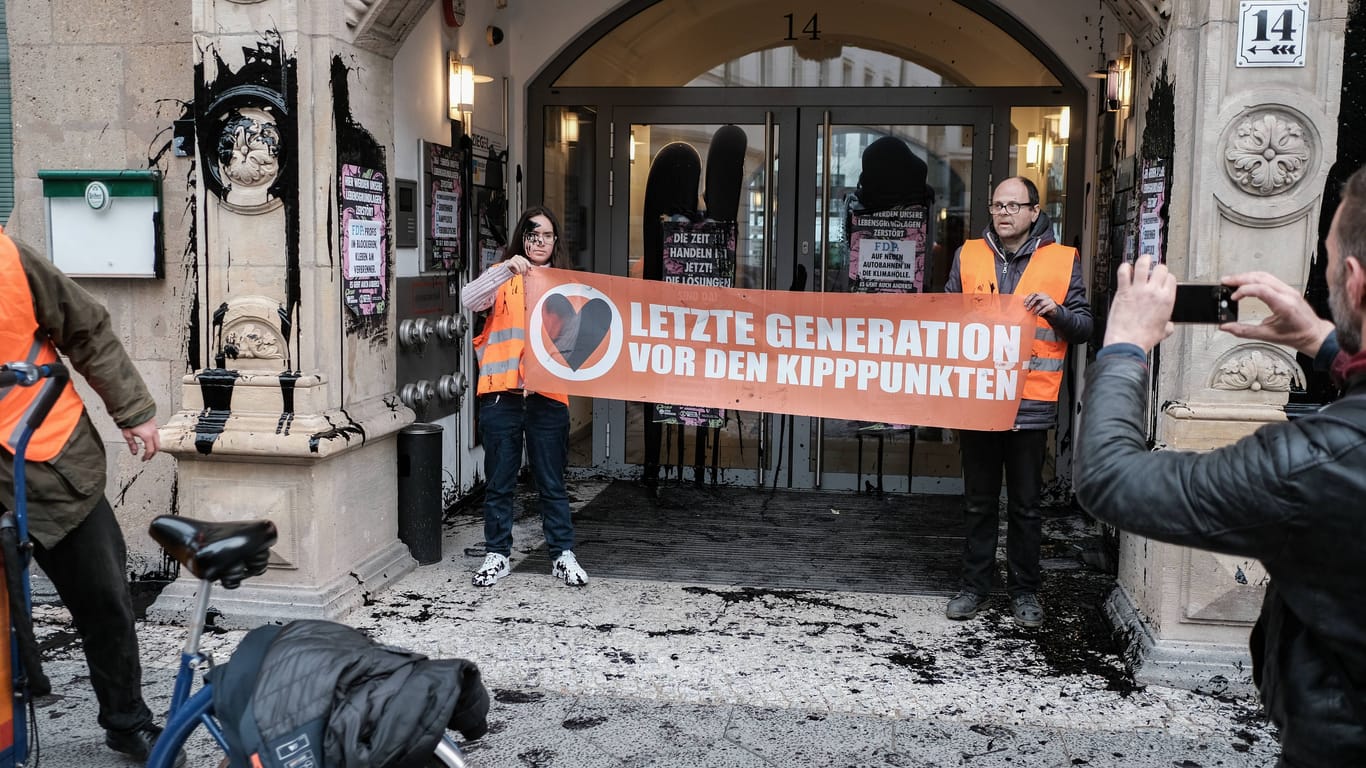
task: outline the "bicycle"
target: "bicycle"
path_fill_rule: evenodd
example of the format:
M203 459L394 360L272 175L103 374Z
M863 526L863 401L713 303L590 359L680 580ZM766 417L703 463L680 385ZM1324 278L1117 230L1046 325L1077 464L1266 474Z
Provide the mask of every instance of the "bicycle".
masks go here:
M207 622L210 594L214 581L229 589L266 570L270 549L278 537L275 525L269 520L217 523L164 514L150 524L151 537L200 581L196 604L189 621L165 728L147 761L148 768L174 768L186 740L202 725L229 760L236 755L214 710L213 685L206 679L193 694L196 671L214 666L213 659L199 648ZM38 366L27 363L0 364L0 390L12 386L33 386L43 379L51 380L26 417L14 446L15 508L0 516L0 541L5 547L5 590L0 591L0 621L7 612L9 632L0 634L0 656L9 655L8 666L0 657L0 684L4 683L4 672L8 672L14 692L0 691L0 768L22 768L30 763L29 732L35 681L41 695L46 683L32 630L31 590L27 574L32 552L28 537L24 455L29 440L55 402L70 375L61 362ZM467 768L462 750L445 734L437 743L430 764L455 768ZM3 704L12 705L11 722L5 723ZM6 639L9 653L4 655Z
M239 585L244 579L264 572L270 548L278 536L274 524L267 520L218 523L201 521L177 516L163 515L153 520L150 527L151 537L184 567L199 580L196 605L189 619L187 640L182 652L165 729L155 745L147 763L148 768L172 768L183 745L197 727L203 726L227 756L233 752L214 713L213 685L207 681L191 696L195 670L213 666L213 660L200 650L200 642L205 628L212 585L217 582L230 589ZM456 768L466 768L463 752L446 734L437 744L432 764Z
M0 665L9 678L0 680L9 690L0 691L5 711L0 708L0 768L19 768L27 764L30 756L30 721L34 716L33 697L48 692L50 685L43 673L32 625L31 587L27 573L32 554L27 525L25 454L30 440L56 402L69 378L69 371L59 361L41 366L23 361L0 365L0 390L15 386L30 387L48 380L24 418L14 445L14 508L0 516L0 546L3 550L3 573L4 589L0 591L0 605L6 631L0 644L6 658L0 658Z

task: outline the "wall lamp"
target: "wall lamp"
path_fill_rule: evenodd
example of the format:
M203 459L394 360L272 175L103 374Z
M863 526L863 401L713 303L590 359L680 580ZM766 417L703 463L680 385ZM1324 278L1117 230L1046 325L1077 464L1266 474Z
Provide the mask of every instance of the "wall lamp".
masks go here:
M1037 168L1039 164L1040 153L1041 149L1041 140L1038 134L1034 132L1030 132L1027 139L1025 156L1027 168Z
M579 139L579 133L580 123L578 113L571 108L566 108L561 115L561 136L564 142L568 144L577 143Z
M486 75L482 76L476 74L472 65L461 61L457 52L451 51L448 55L448 89L449 119L463 122L466 132L472 131L472 114L474 107L474 84L491 82L493 78Z
M1107 63L1105 83L1105 103L1107 111L1117 111L1122 107L1128 107L1129 95L1128 81L1129 77L1130 61L1127 56L1116 60L1111 60Z

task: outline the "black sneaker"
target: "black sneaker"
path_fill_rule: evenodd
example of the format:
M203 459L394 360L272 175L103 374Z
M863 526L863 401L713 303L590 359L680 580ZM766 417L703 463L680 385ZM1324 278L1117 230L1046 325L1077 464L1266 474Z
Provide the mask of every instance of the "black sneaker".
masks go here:
M1041 626L1045 617L1045 613L1037 598L1036 593L1022 593L1012 597L1012 611L1014 620L1019 626L1027 628L1036 628Z
M106 731L105 743L111 749L129 757L139 763L145 763L150 755L154 744L163 732L163 728L151 723L130 731ZM179 768L186 763L186 755L183 749L177 755L174 765Z
M959 593L949 600L946 609L946 617L953 620L964 620L974 618L978 613L987 600L986 596L965 590Z

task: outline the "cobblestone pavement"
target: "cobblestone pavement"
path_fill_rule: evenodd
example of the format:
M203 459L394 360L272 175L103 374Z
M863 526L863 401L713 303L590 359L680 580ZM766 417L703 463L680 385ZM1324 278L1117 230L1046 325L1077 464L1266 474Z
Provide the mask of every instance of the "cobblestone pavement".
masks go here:
M1272 765L1277 751L1274 732L1262 719L1254 700L1135 685L1117 656L1097 607L1110 582L1061 554L1080 521L1049 519L1048 623L1039 632L1016 629L1002 597L974 621L953 623L943 617L943 597L768 589L593 578L585 588L567 588L546 574L515 571L492 588L473 588L468 578L481 559L464 553L482 542L481 520L467 513L448 523L443 562L419 568L346 619L380 641L435 655L476 660L494 697L490 734L467 747L474 766L975 766L1086 766L1199 768ZM63 609L40 605L37 617L57 695L37 702L43 767L126 765L103 746L79 649ZM179 627L145 624L140 629L149 705L164 712L182 637ZM541 543L536 516L518 516L514 565ZM191 767L217 765L202 734L190 747ZM207 648L225 657L243 633L225 632L208 637ZM603 486L579 480L572 489L581 504Z

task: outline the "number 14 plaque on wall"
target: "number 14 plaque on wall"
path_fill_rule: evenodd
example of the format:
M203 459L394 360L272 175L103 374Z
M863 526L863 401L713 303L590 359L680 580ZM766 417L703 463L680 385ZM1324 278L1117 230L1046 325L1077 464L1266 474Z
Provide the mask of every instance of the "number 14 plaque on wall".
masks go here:
M1308 6L1307 0L1241 0L1239 15L1239 47L1235 61L1236 67L1305 67L1305 34Z

